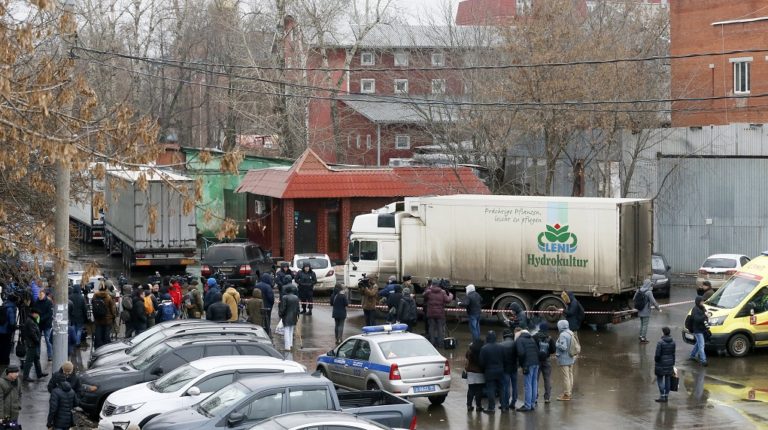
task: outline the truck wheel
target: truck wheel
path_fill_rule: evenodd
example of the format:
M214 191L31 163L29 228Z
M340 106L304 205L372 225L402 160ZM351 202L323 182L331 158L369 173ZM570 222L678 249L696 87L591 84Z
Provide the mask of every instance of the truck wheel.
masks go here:
M502 311L509 309L512 303L518 303L524 311L530 310L530 306L527 304L527 300L521 296L507 293L498 297L492 307L496 312L497 317L502 324L507 324L510 320L508 313Z
M750 352L751 348L751 343L750 339L746 335L742 333L738 333L730 338L727 345L728 352L731 356L736 357L744 357Z
M442 395L440 396L433 396L428 398L431 404L436 406L440 405L444 403L447 397L447 395Z
M560 320L561 314L561 310L565 308L565 304L560 297L553 295L548 295L540 299L536 306L536 310L542 312L546 312L541 314L541 318L551 325L555 325Z

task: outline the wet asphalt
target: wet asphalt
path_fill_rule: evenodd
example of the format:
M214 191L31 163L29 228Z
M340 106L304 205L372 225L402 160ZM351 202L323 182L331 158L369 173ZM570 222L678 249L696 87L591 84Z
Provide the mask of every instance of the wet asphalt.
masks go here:
M464 354L470 338L466 321L448 321L448 332L458 340L458 349L441 351L451 361L453 382L447 401L442 406L431 406L426 399L414 399L418 416L418 428L427 430L524 428L529 429L598 429L616 427L627 429L667 428L682 429L696 428L739 429L768 428L768 350L754 351L746 358L739 359L711 356L706 369L687 359L692 348L681 340L681 327L691 304L665 307L661 313L653 313L648 334L651 343L643 345L638 343L639 320L635 319L600 331L587 328L580 332L582 353L574 368L575 377L573 400L569 402L540 403L535 412L528 413L512 412L491 415L466 411L466 382L460 377L464 364ZM329 307L317 305L313 316L303 316L303 349L288 356L314 370L316 357L334 346L333 324ZM671 393L668 404L657 404L658 390L653 372L655 345L665 325L670 327L677 346L676 360L681 380L679 392ZM20 423L27 429L44 429L49 399L45 380L22 385L22 408ZM98 247L73 244L72 259L81 262L97 262L109 276L116 276L121 272L119 258L107 258ZM660 304L675 303L692 300L695 291L689 286L674 286L669 299L658 299ZM363 318L361 310L350 310L345 329L345 336L359 333ZM553 397L561 392L562 382L557 365L553 362ZM481 325L482 331L503 329L492 319L486 319ZM80 350L76 365L87 361L90 350ZM131 280L144 281L149 273L130 273ZM51 373L50 363L43 362L44 372ZM279 347L283 340L278 336L274 341ZM320 303L326 300L321 296L315 300ZM424 330L420 321L417 332Z

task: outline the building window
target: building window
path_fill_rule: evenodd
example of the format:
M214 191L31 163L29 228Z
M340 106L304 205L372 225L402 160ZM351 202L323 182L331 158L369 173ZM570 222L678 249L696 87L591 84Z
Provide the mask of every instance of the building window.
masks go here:
M532 0L517 0L516 3L516 16L520 16L528 14L531 10L532 6Z
M350 148L351 148L351 135L348 135L347 138L347 147Z
M431 54L431 60L432 66L437 67L443 67L445 64L445 58L444 53L440 52L436 52Z
M369 134L367 135L366 136L366 147L367 149L371 149L371 135Z
M364 66L374 66L375 64L375 57L373 52L363 52L359 55L361 55L361 65Z
M358 133L358 135L356 135L356 148L359 149L361 148L361 137Z
M445 92L445 86L446 84L444 79L432 79L431 84L432 94L444 94Z
M733 61L734 79L734 94L749 94L751 86L750 85L750 61Z
M361 79L360 82L360 92L366 94L372 94L376 92L375 85L375 79Z
M400 67L404 67L409 65L409 57L408 52L404 51L396 51L394 54L394 65Z
M394 82L394 90L395 94L408 94L409 90L408 80L406 79L396 79Z
M408 135L396 135L395 142L395 148L398 149L410 149L410 136Z

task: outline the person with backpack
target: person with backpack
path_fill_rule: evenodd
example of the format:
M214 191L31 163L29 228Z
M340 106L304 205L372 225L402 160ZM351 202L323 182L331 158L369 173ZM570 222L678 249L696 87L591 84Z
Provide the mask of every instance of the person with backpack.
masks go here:
M567 320L560 320L557 324L559 335L556 344L556 353L557 360L562 372L564 383L564 390L562 394L556 398L559 401L568 401L572 400L572 393L574 381L573 378L573 367L575 363L576 357L580 351L580 347L576 338L571 330Z
M574 333L580 330L585 318L585 313L583 308L579 301L575 297L574 293L569 291L563 291L561 294L561 298L566 306L564 312L565 319L568 321L570 329Z
M48 361L52 361L53 356L52 335L53 314L54 310L53 303L49 296L51 291L47 289L41 289L38 293L38 300L32 305L37 309L40 316L39 326L41 331L43 340L45 341Z
M41 335L41 331L39 327L39 312L36 308L32 308L21 330L21 337L26 348L26 354L24 359L23 378L23 382L36 382L28 376L34 364L37 379L41 379L49 375L43 372L40 362Z
M18 386L19 367L16 365L9 365L5 370L0 381L0 392L2 396L2 401L0 404L0 418L5 419L6 426L18 426L18 421L19 411L21 410L20 393Z
M543 378L544 386L544 403L550 403L551 395L551 374L552 368L550 360L550 356L556 352L556 345L554 340L548 335L549 325L546 321L539 324L539 330L533 337L537 344L539 353L539 375Z
M654 358L655 364L655 372L660 393L660 397L654 401L661 403L667 403L671 385L671 379L674 374L675 356L676 346L674 341L670 335L670 328L666 326L662 328L662 336L657 345Z
M408 325L408 331L413 332L417 323L418 317L418 312L417 305L411 292L411 289L407 287L403 289L403 293L400 305L398 311L397 321Z
M332 308L332 317L335 323L334 331L336 340L336 345L339 345L343 339L343 332L345 321L347 317L347 308L349 304L349 301L342 285L337 283L334 288L330 301Z
M99 291L96 292L91 300L91 305L95 326L95 331L94 348L98 348L103 345L111 343L111 333L113 324L116 316L114 301L108 292L105 284L101 283L99 287Z
M469 322L469 326L473 342L480 339L480 322L481 316L482 298L476 290L476 287L472 284L466 286L466 298L458 305L465 307L466 309Z
M166 293L162 296L162 300L158 308L156 319L156 323L159 323L167 321L171 321L177 318L179 312L174 303L169 293Z
M704 300L702 296L695 297L695 304L690 315L686 320L686 328L695 336L695 344L689 358L694 361L698 360L701 365L707 367L707 359L705 351L705 335L708 330L708 318L706 310L703 304Z
M202 317L204 304L200 292L197 287L198 283L196 280L193 280L188 287L188 291L184 299L187 317L193 319L199 319Z
M14 335L16 330L18 309L16 303L17 297L14 295L10 295L0 308L0 368L6 368L10 363L10 355L13 348L14 340Z
M643 344L649 343L646 337L652 308L656 308L661 313L661 309L653 296L652 288L653 284L650 279L645 279L643 285L635 293L633 299L633 303L640 319L639 342Z

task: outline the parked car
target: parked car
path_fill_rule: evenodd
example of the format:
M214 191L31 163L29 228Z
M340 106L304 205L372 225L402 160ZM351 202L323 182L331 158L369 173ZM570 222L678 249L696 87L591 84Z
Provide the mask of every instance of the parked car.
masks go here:
M250 430L308 430L323 429L346 430L390 430L390 428L365 418L342 412L324 411L308 411L280 415L261 422L250 428Z
M731 275L735 274L738 270L749 262L750 258L745 255L737 254L715 254L709 256L698 270L698 275L696 281L696 285L700 288L704 281L709 281L714 289L720 288Z
M413 403L382 391L337 393L331 381L319 375L301 374L255 376L242 379L231 384L215 393L193 407L174 411L155 417L142 427L143 430L214 430L222 428L241 430L245 430L259 422L284 413L321 410L342 411L359 416L368 417L384 425L392 427L406 427L415 428L416 421L415 408Z
M143 384L139 384L116 391L107 398L101 411L100 420L110 420L117 430L126 430L131 423L142 427L151 419L160 414L178 409L190 407L206 398L213 393L243 378L260 374L273 373L306 373L306 367L296 362L271 357L255 356L218 356L203 358L177 368L155 381Z
M307 253L309 254L295 254L290 269L295 274L302 270L305 263L309 264L311 269L315 274L317 278L317 282L315 285L315 291L332 291L337 281L333 265L327 254Z
M201 275L204 279L218 273L223 274L229 283L245 287L253 287L259 280L261 273L268 273L273 271L274 265L270 252L251 242L227 243L217 244L209 247L202 260Z
M659 253L652 253L652 270L653 292L656 297L664 297L668 298L670 296L671 280L671 267L664 256Z
M140 334L129 339L112 342L95 349L92 353L91 360L92 361L99 357L110 353L127 349L140 343L146 339L161 331L178 327L184 327L197 324L211 324L211 322L203 319L177 319L158 323L144 331Z
M406 332L407 324L396 324L391 326L369 326L363 328L363 334L352 336L335 348L317 358L317 370L339 386L352 389L381 389L401 397L427 397L432 404L438 405L444 402L450 389L451 381L450 363L423 336Z
M262 327L247 323L241 323L223 324L211 323L209 324L197 324L189 326L182 326L158 332L136 345L124 350L119 350L99 357L89 363L89 368L113 366L128 362L160 343L174 339L210 338L220 336L225 336L231 339L236 338L252 338L257 341L261 341L271 345L271 340Z
M270 345L251 338L232 340L218 338L171 340L157 345L128 363L120 365L90 369L79 374L84 393L80 400L80 406L90 417L97 418L104 402L109 395L116 391L133 385L152 381L178 367L201 358L213 356L248 355L269 356L282 359L281 354Z

